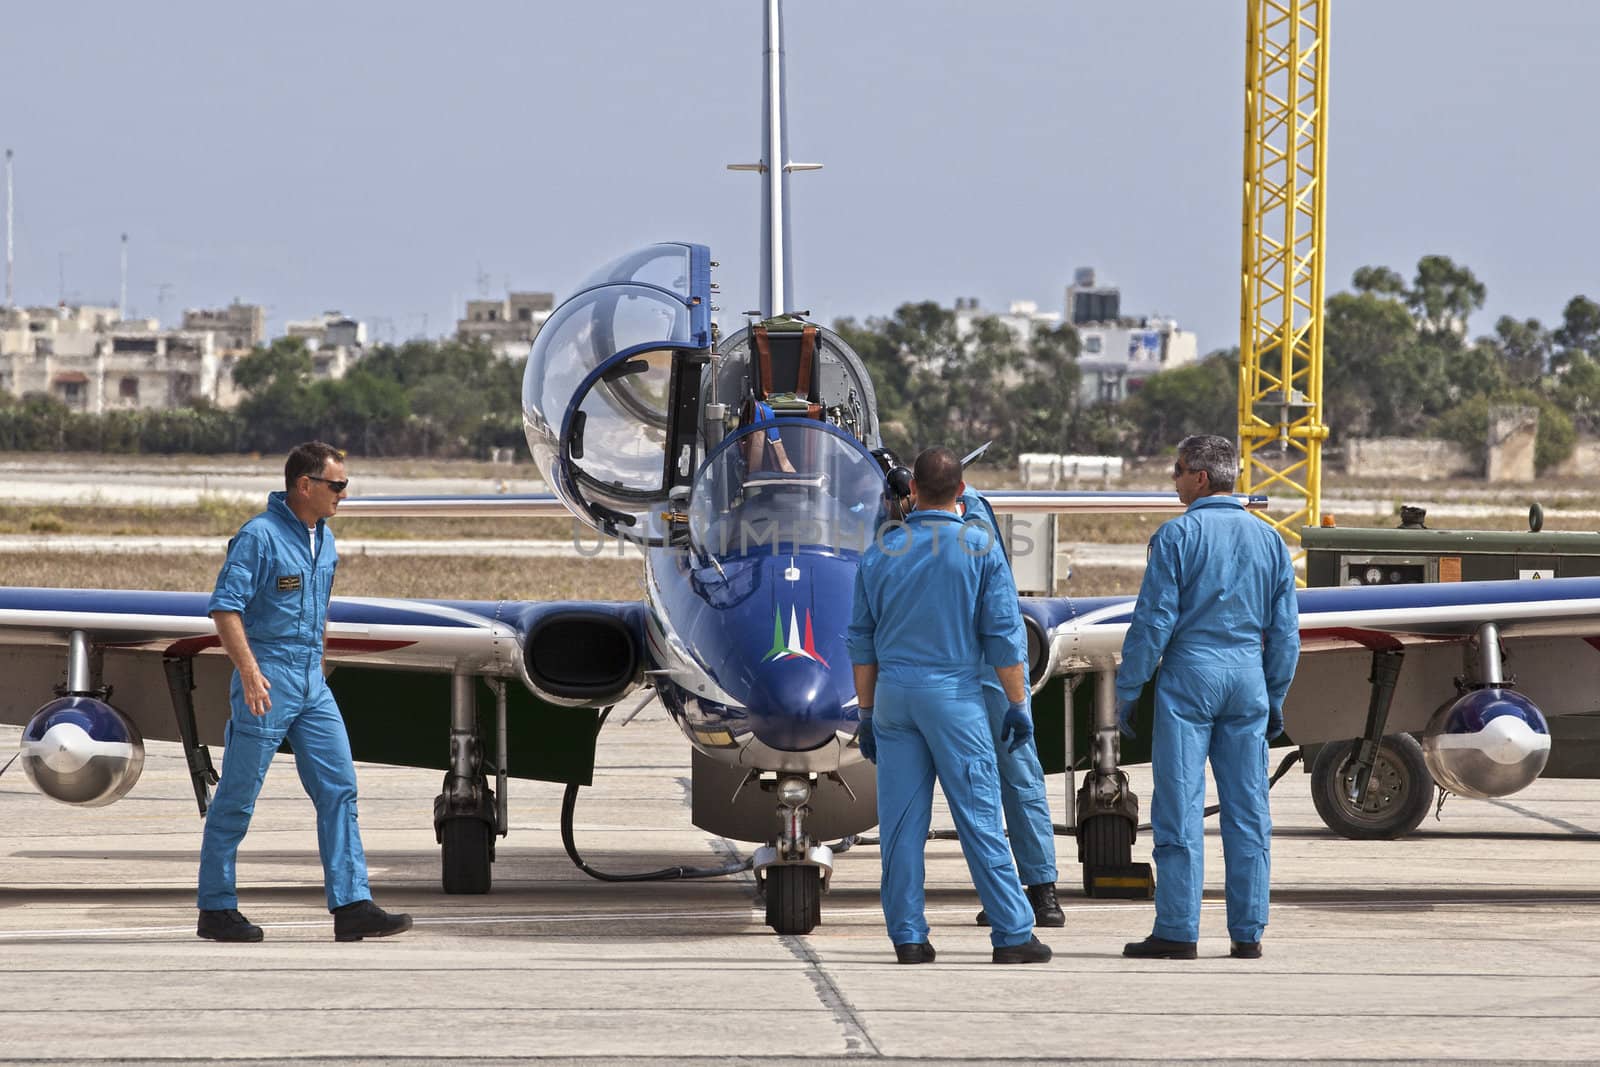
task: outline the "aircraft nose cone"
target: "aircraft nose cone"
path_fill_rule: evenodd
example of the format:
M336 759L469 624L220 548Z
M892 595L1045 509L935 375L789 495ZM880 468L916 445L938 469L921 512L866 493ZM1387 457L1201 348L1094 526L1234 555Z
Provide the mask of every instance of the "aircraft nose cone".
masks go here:
M771 748L786 751L807 751L830 741L844 722L843 710L826 668L808 659L793 658L764 664L752 689L748 710L752 730L758 739Z

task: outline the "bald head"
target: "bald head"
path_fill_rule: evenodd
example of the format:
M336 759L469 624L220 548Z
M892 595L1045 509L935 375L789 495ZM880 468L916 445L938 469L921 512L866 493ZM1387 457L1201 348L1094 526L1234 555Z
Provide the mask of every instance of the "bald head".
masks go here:
M962 467L959 459L951 450L941 447L924 449L916 458L913 469L913 482L916 495L917 507L921 509L946 507L954 502L960 493L962 485Z

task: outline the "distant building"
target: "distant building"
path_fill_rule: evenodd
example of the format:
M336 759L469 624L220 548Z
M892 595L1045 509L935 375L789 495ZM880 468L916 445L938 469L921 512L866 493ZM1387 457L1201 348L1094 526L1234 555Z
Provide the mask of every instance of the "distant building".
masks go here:
M1093 323L1111 322L1120 319L1120 290L1113 286L1097 286L1093 267L1080 267L1075 270L1073 283L1067 287L1065 297L1066 320L1075 326Z
M0 313L0 387L17 396L38 392L53 396L75 411L96 414L122 409L154 410L182 406L199 397L220 403L221 363L212 330L161 330L156 320L119 320L116 308L90 305L10 309Z
M304 340L312 355L313 373L316 378L335 379L343 377L350 365L362 355L367 343L367 325L334 309L311 319L287 322L285 326L285 336Z
M1097 284L1093 268L1078 268L1065 294L1066 317L1079 333L1080 404L1118 403L1139 388L1151 375L1195 362L1198 356L1198 343L1194 333L1180 329L1175 319L1160 317L1123 317L1118 287Z
M512 292L503 300L468 300L465 316L457 322L457 338L465 342L476 341L487 345L503 358L513 359L528 356L532 340L554 309L554 294L547 292Z
M1198 352L1197 339L1192 332L1181 330L1172 318L1144 318L1116 323L1079 326L1080 403L1117 403L1136 391L1152 374L1195 362Z
M266 339L265 310L262 306L240 303L237 299L227 307L220 309L186 309L183 313L183 329L193 331L210 331L216 335L216 346L219 352L227 354L243 354L263 343Z
M1009 329L1020 344L1026 344L1038 327L1055 328L1061 324L1062 317L1059 313L1039 311L1036 302L1021 300L1011 302L1006 312L991 311L981 308L977 297L956 298L954 307L958 337L965 338L973 331L975 320L983 318L993 318Z
M212 401L223 407L234 407L242 397L233 382L232 371L238 360L266 342L266 310L260 305L242 303L236 298L228 307L219 309L186 309L183 314L183 328L192 331L208 331L214 334L219 363L218 382Z

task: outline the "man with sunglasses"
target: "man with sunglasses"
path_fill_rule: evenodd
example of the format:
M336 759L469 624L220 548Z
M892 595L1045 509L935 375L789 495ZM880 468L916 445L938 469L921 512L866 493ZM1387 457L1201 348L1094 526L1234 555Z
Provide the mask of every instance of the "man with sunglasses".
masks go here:
M326 521L335 515L348 487L343 452L323 442L307 442L290 451L285 467L286 491L270 493L266 510L248 521L231 541L208 607L222 645L234 664L222 772L206 816L199 875L197 936L218 941L260 942L264 934L237 911L235 858L273 755L288 738L301 781L314 804L327 901L338 942L397 934L412 927L410 916L386 913L372 902L357 820L357 782L343 718L323 675L326 624L338 553Z
M1203 880L1205 765L1209 755L1221 807L1227 925L1233 958L1259 959L1268 910L1271 823L1268 802L1267 740L1283 732L1282 705L1298 662L1299 638L1295 574L1286 544L1270 526L1247 513L1232 493L1238 468L1238 454L1230 439L1198 434L1180 441L1172 477L1186 513L1163 524L1151 539L1147 567L1125 639L1116 684L1119 726L1131 737L1135 703L1159 664L1152 737L1152 825L1157 876L1153 936L1125 946L1123 955L1137 958L1196 959Z

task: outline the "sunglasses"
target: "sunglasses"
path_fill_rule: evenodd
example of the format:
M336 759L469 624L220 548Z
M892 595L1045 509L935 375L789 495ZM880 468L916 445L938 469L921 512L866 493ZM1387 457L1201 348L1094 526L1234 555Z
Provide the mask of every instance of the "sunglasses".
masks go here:
M1188 473L1195 473L1192 469L1186 467L1180 462L1174 462L1173 471L1173 476L1178 477Z
M328 486L330 490L336 494L344 492L349 484L348 479L340 480L331 480L316 476L306 475L311 481L323 483Z

